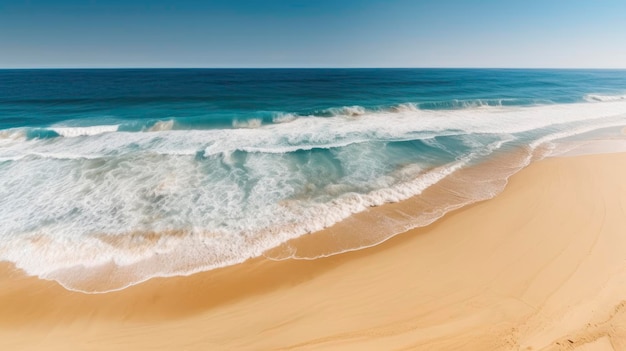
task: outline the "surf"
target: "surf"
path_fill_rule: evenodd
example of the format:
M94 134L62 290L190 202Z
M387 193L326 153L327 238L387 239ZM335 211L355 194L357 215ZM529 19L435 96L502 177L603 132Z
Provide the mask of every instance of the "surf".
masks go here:
M526 106L485 106L444 110L422 110L408 103L399 108L371 111L347 109L330 116L289 116L281 123L237 125L232 128L192 130L176 129L176 121L153 122L152 127L127 132L114 125L62 129L56 126L57 138L25 138L15 130L4 134L11 143L0 147L0 178L9 180L0 190L7 206L0 208L1 231L0 259L11 261L30 274L57 281L69 289L87 292L103 292L122 288L156 276L183 275L239 263L253 257L312 259L375 245L411 227L427 225L453 209L494 196L502 189L508 177L529 163L539 150L550 149L554 141L603 128L624 126L626 102L620 100L607 102ZM410 200L443 183L448 191L467 194L386 225L387 230L363 231L357 241L344 238L324 252L306 254L295 249L285 250L284 243L354 219L355 215L383 205ZM112 264L121 275L114 285L89 288L91 274ZM465 177L463 183L452 180L482 166L479 177ZM520 157L505 157L514 150L525 150ZM147 267L158 255L160 264ZM162 263L166 258L177 264ZM477 192L466 192L475 186Z
M410 228L428 225L450 211L498 195L512 174L534 161L590 138L614 138L626 123L625 76L617 72L505 70L305 70L53 71L52 78L40 72L18 72L24 79L13 79L8 94L0 96L0 227L0 260L10 261L29 274L56 281L71 290L96 293L122 289L154 277L184 275L236 264L257 256L273 259L315 259L376 245ZM395 213L395 204L411 203ZM105 271L110 280L97 279ZM0 88L5 85L0 71Z

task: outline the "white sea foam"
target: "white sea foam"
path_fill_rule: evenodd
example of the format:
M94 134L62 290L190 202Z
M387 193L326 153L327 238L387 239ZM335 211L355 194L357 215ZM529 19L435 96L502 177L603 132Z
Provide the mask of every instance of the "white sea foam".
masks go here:
M331 108L327 110L331 115L338 116L345 116L354 117L363 115L367 113L367 111L364 107L360 106L343 106L345 107L335 108Z
M22 129L10 129L6 130L0 130L0 147L6 147L11 145L15 143L21 142L26 140L26 132Z
M590 102L602 102L621 101L626 101L626 94L618 95L620 94L612 95L590 94L586 95L585 94L584 100Z
M0 130L0 140L8 140L12 141L19 140L25 140L26 136L26 135L23 129L10 129L6 130Z
M62 138L53 142L38 139L25 141L22 132L3 132L7 135L18 135L19 142L0 149L0 158L19 158L28 155L53 155L74 153L81 158L101 157L134 152L138 149L153 153L168 155L192 155L201 152L206 156L239 150L251 152L282 153L319 148L332 148L373 141L408 140L458 134L499 133L513 134L556 125L575 122L616 120L618 124L626 110L626 100L596 104L553 105L530 107L493 107L474 110L383 112L369 113L362 116L356 121L346 116L298 118L287 124L273 124L252 128L213 130L169 130L152 133L133 133L123 132L95 134L88 139ZM77 132L68 134L80 135L80 127ZM98 127L91 131L103 130Z
M4 199L0 211L0 259L11 261L30 274L58 281L70 289L85 290L83 283L92 268L112 263L134 272L125 278L95 291L113 290L157 276L181 275L236 263L256 256L292 238L330 226L368 208L409 198L511 143L537 148L560 138L602 127L626 125L626 100L603 103L517 107L490 107L462 110L421 110L410 108L365 113L356 118L347 114L330 117L303 117L284 123L261 125L251 128L211 130L161 130L150 133L108 132L90 134L85 138L30 139L0 147L0 160L7 159L0 169L0 198ZM411 154L412 147L428 147L440 154L433 158L418 150ZM439 209L427 220L432 220L448 209ZM402 144L414 141L422 143L414 146Z
M419 111L419 107L416 104L412 103L404 103L391 107L390 110L392 112L415 112Z
M54 127L48 128L51 130L64 137L92 136L104 133L108 133L117 131L120 125L102 125L100 126L76 127Z
M462 100L454 99L456 100L442 101L438 101L424 102L419 104L418 107L432 108L455 109L472 109L494 107L501 107L506 105L506 103L512 104L517 100L513 99L474 99Z
M555 157L570 156L575 156L595 154L614 153L621 153L626 152L626 139L610 139L606 140L590 140L582 142L581 141L568 143L559 143L550 154L549 156Z

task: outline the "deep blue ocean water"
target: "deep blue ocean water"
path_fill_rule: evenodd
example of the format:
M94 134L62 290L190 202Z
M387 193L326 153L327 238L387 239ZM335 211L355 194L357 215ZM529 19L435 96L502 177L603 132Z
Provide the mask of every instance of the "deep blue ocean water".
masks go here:
M626 71L606 70L371 69L108 69L104 70L0 70L0 258L43 278L56 280L68 288L80 290L99 267L114 264L120 272L110 285L99 290L116 289L156 276L183 274L239 263L300 236L311 234L376 206L420 196L425 190L444 184L449 197L432 203L399 222L358 232L358 238L337 238L336 248L323 255L370 246L411 227L429 224L450 210L496 195L510 175L558 145L560 140L608 128L622 128L626 123ZM288 254L294 258L313 258L294 251Z
M139 130L157 121L175 119L177 129L189 129L227 127L237 120L262 119L264 123L270 123L276 114L285 113L300 115L332 116L336 109L351 105L373 110L389 108L400 104L413 103L423 109L454 109L480 105L513 106L554 103L570 103L584 101L589 94L606 95L622 95L626 86L626 72L611 70L501 70L466 69L133 69L78 70L0 70L0 129L29 126L43 127L61 123L69 125L86 126L108 123L119 123L127 130Z

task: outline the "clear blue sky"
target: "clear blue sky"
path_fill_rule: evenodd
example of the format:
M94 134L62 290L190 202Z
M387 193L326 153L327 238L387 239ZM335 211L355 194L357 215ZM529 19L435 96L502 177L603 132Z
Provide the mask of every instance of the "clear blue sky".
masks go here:
M306 0L82 0L0 0L0 67L466 67L571 67L626 68L626 0Z

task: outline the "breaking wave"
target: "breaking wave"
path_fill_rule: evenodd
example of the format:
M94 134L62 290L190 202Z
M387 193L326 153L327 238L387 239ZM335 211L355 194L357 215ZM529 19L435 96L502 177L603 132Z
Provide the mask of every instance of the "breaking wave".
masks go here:
M509 176L549 150L560 139L609 127L623 128L626 123L626 101L615 99L592 103L509 106L505 103L465 106L459 109L427 109L411 103L370 110L357 106L328 110L328 116L273 113L270 119L245 118L222 128L195 129L175 118L133 124L129 122L114 125L25 128L0 131L0 179L0 195L4 205L0 207L0 260L10 260L29 274L57 281L68 289L86 292L104 292L120 289L154 277L188 274L234 264L263 255L276 259L294 258L311 259L374 245L408 229L431 223L449 211L494 196L502 190ZM293 239L315 236L320 230L343 224L359 228L360 237L344 236L319 253L293 244ZM413 212L391 215L374 224L359 221L359 215L377 206L411 200ZM96 279L102 269L110 273L110 280Z
M591 94L587 94L589 95L585 95L584 100L590 102L605 102L622 101L626 101L626 95L609 95Z

